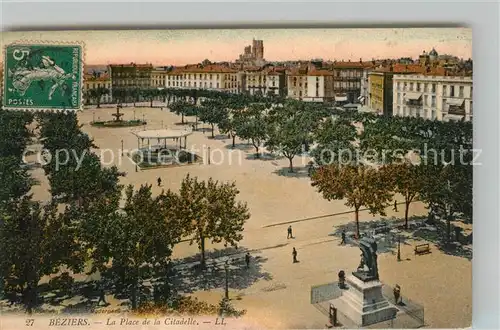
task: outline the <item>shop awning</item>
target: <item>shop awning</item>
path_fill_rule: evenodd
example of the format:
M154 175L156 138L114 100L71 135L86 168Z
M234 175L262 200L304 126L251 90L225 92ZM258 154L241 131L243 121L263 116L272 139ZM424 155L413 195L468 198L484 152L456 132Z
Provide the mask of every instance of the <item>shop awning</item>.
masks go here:
M422 93L412 92L407 92L405 96L406 99L409 100L418 100L422 97Z
M447 99L446 102L448 105L455 106L462 106L464 103L464 99Z

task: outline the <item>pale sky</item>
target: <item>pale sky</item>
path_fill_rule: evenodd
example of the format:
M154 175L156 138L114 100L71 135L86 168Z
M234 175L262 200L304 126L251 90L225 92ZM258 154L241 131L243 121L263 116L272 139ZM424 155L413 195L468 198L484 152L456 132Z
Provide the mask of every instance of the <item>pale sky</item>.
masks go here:
M200 62L206 59L213 61L234 61L243 51L244 47L251 44L253 38L264 40L264 58L269 61L291 60L319 58L326 60L346 60L357 61L361 58L367 60L382 58L417 57L424 50L428 52L434 47L439 54L451 54L465 59L472 58L472 30L468 28L432 28L364 29L323 29L274 29L178 30L134 30L112 31L59 31L37 32L2 32L1 37L2 61L4 45L18 40L51 41L83 41L86 46L85 63L92 64L127 63L131 62L142 63L152 63L156 65L181 65Z

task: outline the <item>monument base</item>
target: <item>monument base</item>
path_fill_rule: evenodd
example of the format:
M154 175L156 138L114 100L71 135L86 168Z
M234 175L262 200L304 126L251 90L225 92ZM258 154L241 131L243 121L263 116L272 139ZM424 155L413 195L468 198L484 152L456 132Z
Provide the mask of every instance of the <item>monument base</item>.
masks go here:
M350 274L346 279L347 289L342 291L342 296L329 302L341 313L357 326L362 327L396 318L398 309L390 303L382 294L382 283L378 280L369 281L365 282Z

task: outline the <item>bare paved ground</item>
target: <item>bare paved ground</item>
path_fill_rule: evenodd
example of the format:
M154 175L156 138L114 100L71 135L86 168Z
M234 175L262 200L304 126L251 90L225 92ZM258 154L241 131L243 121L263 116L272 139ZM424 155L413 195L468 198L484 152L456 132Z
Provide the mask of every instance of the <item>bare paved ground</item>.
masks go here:
M128 174L122 180L122 184L133 184L136 188L145 183L153 184L153 192L158 193L163 189L177 190L184 176L188 173L204 180L210 177L221 181L235 180L240 192L239 198L247 202L252 216L246 225L241 248L251 250L253 257L260 256L259 271L269 274L238 290L235 277L230 278L231 296L236 307L247 309L246 319L256 321L265 328L322 328L328 320L310 304L310 287L335 281L339 270L353 271L359 263L359 250L355 247L339 245L339 238L330 235L336 227L353 221L354 213L349 213L292 223L295 239L286 239L287 224L265 227L272 224L350 211L341 201L326 202L311 185L303 167L310 159L298 157L293 162L299 171L292 175L286 175L287 159L274 159L267 154L261 159L253 159L254 149L246 145L246 141L238 141L236 150L229 149L232 140L220 135L216 128L215 139L209 138L210 132L196 132L187 139L188 146L199 150L198 154L206 159L205 151L209 146L213 153L211 165L196 165L147 170L135 172L135 166L126 158L118 160L116 156L112 162ZM408 240L402 247L403 262L397 262L395 254L387 253L379 255L379 267L381 280L390 285L400 284L403 295L425 306L425 319L428 327L437 328L468 327L471 323L472 305L471 262L464 258L446 255L434 247L431 254L420 256L413 256L414 241ZM96 128L89 125L93 117L92 110L84 110L79 116L80 123L84 124L83 130L92 136L100 149L112 149L117 156L123 140L125 150L137 148L137 139L130 131L143 128ZM144 113L148 129L157 129L162 127L179 128L180 117L159 108L136 108L135 117L140 119ZM183 242L174 249L175 258L185 258L195 255L198 251L197 246ZM44 199L48 198L47 183L41 170L36 170L33 175L41 181L41 185L33 189L36 198ZM196 296L217 303L223 294L220 287L194 292ZM114 108L95 109L95 119L110 120ZM412 203L410 215L422 215L427 212L421 203ZM388 216L403 217L404 208L400 206L398 212L393 212L390 206L387 211ZM360 221L378 219L365 211L360 214ZM133 118L133 108L123 108L125 120ZM292 264L292 247L297 248L299 263ZM208 244L207 250L222 250L224 246ZM156 187L157 176L162 177L163 187ZM109 153L104 156L104 161L111 161Z

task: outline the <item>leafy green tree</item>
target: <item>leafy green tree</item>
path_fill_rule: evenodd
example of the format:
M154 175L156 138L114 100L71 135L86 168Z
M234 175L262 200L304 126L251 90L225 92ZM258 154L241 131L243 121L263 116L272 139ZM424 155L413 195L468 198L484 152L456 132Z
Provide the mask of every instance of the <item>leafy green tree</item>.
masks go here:
M266 109L264 105L254 103L234 117L235 121L236 132L239 137L243 139L250 140L256 151L256 157L259 158L259 149L263 142L267 136L267 130L266 126L267 124L265 111Z
M317 143L317 146L312 150L311 154L314 158L317 164L324 165L336 163L348 163L357 162L358 158L357 150L354 143L355 143L357 136L356 127L347 119L338 117L336 118L328 118L320 123L314 133L314 139Z
M38 302L38 285L42 276L58 272L60 266L65 265L77 272L82 271L83 256L74 238L76 234L75 229L66 216L57 212L57 205L53 203L43 206L39 202L32 201L31 196L25 196L16 200L11 201L1 209L0 234L0 264L1 274L6 283L8 297L13 302L17 302L20 294L22 303L30 315Z
M24 112L0 110L0 157L5 157L14 156L20 163L22 160L22 155L33 136L33 132L28 127L32 122L34 118L33 114L29 112Z
M345 205L354 208L356 229L356 237L360 238L359 223L359 211L362 207L366 207L371 214L378 214L385 215L385 209L392 197L390 185L387 185L387 180L385 172L376 170L376 169L362 165L344 165L340 166L336 165L323 166L316 170L312 176L312 186L317 188L326 200L345 200Z
M106 256L111 256L113 261L109 271L118 282L118 287L126 287L131 301L132 309L136 310L143 281L157 273L158 269L164 269L169 261L173 246L180 241L181 228L175 221L172 207L178 203L176 195L170 192L164 193L157 197L152 197L151 185L142 185L136 193L131 185L127 187L125 206L122 213L108 218L108 232L104 235L112 241L106 242L99 238L99 247L104 252L97 257L101 266Z
M214 139L214 129L215 125L226 121L228 117L228 113L223 103L219 100L208 99L203 101L201 106L199 109L199 113L200 121L207 123L211 125L211 135Z
M404 161L399 163L392 163L381 168L381 171L386 171L386 178L388 178L390 183L393 187L394 192L402 195L405 200L405 226L408 230L408 217L410 205L412 202L418 198L418 194L422 191L424 180L422 166L413 165L410 161Z
M205 267L205 241L210 238L213 244L223 242L225 246L230 245L236 247L238 242L243 238L241 233L245 222L249 219L250 215L246 203L236 201L236 197L239 193L234 183L220 183L210 178L207 182L198 180L187 175L182 182L179 194L178 204L176 210L177 218L182 220L185 235L191 235L190 245L197 241L200 250L202 267Z
M92 140L86 134L81 131L75 114L57 113L45 113L40 115L40 130L44 146L50 153L53 158L43 167L50 183L52 196L62 202L67 203L73 201L78 201L79 205L83 205L93 198L99 198L107 191L117 189L119 178L125 174L118 171L116 166L107 168L102 167L98 156L90 150L95 147Z
M289 161L289 168L290 172L293 172L293 159L296 155L300 154L302 150L303 142L308 139L309 132L305 129L303 118L295 109L288 108L292 104L287 104L285 107L276 109L276 111L271 112L267 118L267 129L265 145L269 151L283 154Z
M190 116L194 114L197 110L195 110L195 108L192 104L188 102L183 99L179 100L177 100L172 103L169 108L173 112L178 115L181 115L181 123L183 124L185 123L184 118L186 116Z
M108 89L104 87L98 87L94 89L90 89L88 92L88 96L90 99L94 99L97 105L97 108L100 108L101 100L102 96L107 95L110 93L109 89Z

